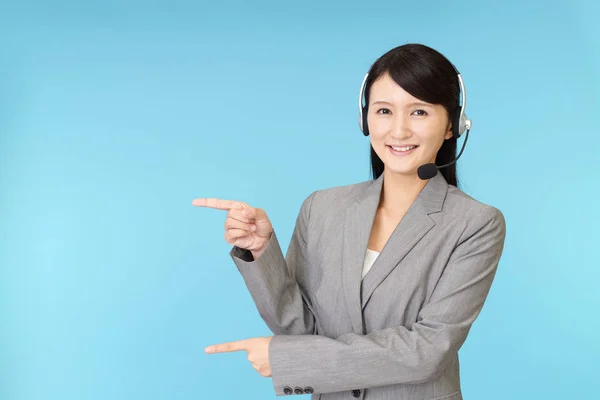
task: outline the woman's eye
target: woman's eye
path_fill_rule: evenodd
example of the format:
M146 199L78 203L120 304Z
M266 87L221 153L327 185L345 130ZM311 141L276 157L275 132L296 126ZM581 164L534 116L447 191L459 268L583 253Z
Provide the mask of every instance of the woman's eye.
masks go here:
M389 114L390 112L390 110L386 108L382 108L376 111L378 112L376 113L381 114Z
M417 113L416 115L422 116L427 115L426 111L421 109L417 110L415 110L412 114Z

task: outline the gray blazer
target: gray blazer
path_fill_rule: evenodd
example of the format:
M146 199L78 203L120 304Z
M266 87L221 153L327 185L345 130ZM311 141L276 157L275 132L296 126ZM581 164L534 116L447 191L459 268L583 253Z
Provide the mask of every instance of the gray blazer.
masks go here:
M229 253L245 282L260 315L274 334L268 349L275 395L312 394L311 399L329 400L363 398L370 400L461 400L458 351L481 310L495 275L504 245L506 220L498 209L475 200L447 182L439 173L428 182L404 216L364 279L361 275L371 230L380 198L383 177L355 184L314 191L303 201L285 258L274 231L261 257L254 261L250 252L234 246Z

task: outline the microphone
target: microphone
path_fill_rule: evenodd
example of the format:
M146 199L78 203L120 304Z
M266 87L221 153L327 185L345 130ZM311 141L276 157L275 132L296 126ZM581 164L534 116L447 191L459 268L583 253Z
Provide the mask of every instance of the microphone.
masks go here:
M437 165L434 163L430 163L420 166L417 171L419 178L423 180L427 180L432 178L436 176L437 174Z
M438 166L434 163L430 163L422 165L417 170L419 178L423 180L427 180L432 178L437 175L439 169L446 167L454 163L459 159L463 152L468 139L469 129L467 129L465 139L463 143L462 147L458 155L450 162L441 166Z

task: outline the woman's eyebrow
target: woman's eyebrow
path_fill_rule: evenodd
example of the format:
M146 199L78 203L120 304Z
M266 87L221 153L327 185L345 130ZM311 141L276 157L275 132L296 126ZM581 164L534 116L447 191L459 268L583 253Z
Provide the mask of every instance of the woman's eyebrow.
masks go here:
M374 105L375 104L379 104L392 105L392 103L385 101L382 100L378 100L371 103Z
M420 102L413 102L406 105L410 107L414 106L418 106L433 107L433 105L428 103ZM387 101L382 100L378 100L371 103L371 104L375 105L376 104L393 105L392 103Z
M428 103L418 102L412 102L414 103L410 103L409 105L414 106L421 106L432 107L432 105Z

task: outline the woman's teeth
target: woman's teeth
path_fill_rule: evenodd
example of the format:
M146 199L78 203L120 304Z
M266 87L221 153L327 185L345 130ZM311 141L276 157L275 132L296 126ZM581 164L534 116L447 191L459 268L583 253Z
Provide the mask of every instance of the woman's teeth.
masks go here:
M393 150L398 151L408 151L413 149L417 147L418 146L401 147L396 147L390 146Z

